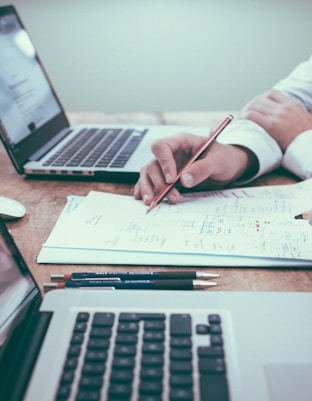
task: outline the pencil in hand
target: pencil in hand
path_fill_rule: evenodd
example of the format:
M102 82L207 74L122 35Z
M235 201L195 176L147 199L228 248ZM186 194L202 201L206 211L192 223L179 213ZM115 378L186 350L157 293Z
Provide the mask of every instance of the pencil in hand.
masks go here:
M194 162L201 157L203 153L204 153L217 137L224 129L233 119L233 115L228 115L225 119L212 133L205 142L182 168L179 172L174 182L167 185L165 187L160 193L155 196L148 209L146 213L148 213L157 206L177 183L180 179L185 170Z

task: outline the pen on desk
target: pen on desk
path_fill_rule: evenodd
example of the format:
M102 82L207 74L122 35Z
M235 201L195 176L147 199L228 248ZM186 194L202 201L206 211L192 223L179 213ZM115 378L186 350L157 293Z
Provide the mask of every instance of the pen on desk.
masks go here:
M155 279L159 280L168 279L174 279L178 280L185 279L199 279L206 280L219 277L219 274L206 272L188 271L180 271L160 272L152 271L150 272L75 272L68 274L51 274L51 281L56 282L72 280L72 281L79 280L111 280L115 281L122 280L148 280Z
M217 284L216 282L200 280L138 280L111 281L99 280L83 280L79 281L72 281L48 283L44 283L44 290L59 289L73 289L82 288L86 289L91 288L108 289L115 289L158 290L195 290L206 289Z
M146 213L148 213L157 206L177 183L181 177L184 171L204 153L217 137L224 129L233 119L233 115L228 115L225 119L213 132L206 141L182 168L179 172L174 182L167 185L160 193L155 196L148 209Z

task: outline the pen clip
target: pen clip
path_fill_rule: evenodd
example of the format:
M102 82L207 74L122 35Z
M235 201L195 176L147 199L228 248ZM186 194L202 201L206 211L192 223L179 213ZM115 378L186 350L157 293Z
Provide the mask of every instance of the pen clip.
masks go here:
M111 281L120 282L121 280L120 278L116 277L97 277L91 278L85 277L87 278L72 278L71 281Z

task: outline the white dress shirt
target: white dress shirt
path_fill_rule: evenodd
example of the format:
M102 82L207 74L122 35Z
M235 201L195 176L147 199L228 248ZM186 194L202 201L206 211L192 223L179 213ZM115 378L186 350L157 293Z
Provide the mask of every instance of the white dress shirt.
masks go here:
M275 169L281 165L299 177L303 179L312 177L312 128L302 133L291 142L283 155L276 141L261 127L251 121L245 120L237 120L230 124L219 137L218 141L225 144L231 144L245 147L252 151L258 158L259 165L259 169L256 175L252 177L249 181L259 176ZM289 76L277 83L273 88L290 97L312 113L312 57L308 60L298 65Z
M291 98L312 113L312 55L310 59L298 65L290 75L275 85L275 88ZM303 179L312 177L312 128L302 133L290 143L287 149L282 160L282 166Z

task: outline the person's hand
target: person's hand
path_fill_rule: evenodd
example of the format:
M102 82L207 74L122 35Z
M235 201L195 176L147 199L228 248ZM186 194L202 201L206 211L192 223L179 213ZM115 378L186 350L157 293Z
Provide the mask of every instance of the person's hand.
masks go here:
M205 137L189 134L179 134L179 135L156 141L152 146L152 151L156 158L141 169L139 179L134 188L134 195L135 199L142 199L147 206L151 203L155 195L161 191L166 185L175 181L178 172L207 139ZM252 168L256 171L256 163L255 158L246 150L237 146L225 145L219 143L215 141L201 158L193 163L182 175L180 181L180 185L185 188L208 189L218 188L236 180L244 174L247 169ZM173 188L168 195L168 198L171 203L177 203L180 198L180 194L177 188Z
M250 120L261 126L266 131L277 141L282 151L285 151L291 142L301 133L309 129L312 129L312 114L310 113L296 102L276 90L270 90L272 91L256 97L247 104L240 112L240 118Z

